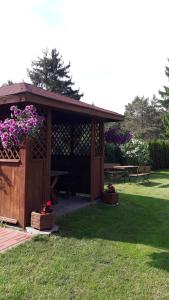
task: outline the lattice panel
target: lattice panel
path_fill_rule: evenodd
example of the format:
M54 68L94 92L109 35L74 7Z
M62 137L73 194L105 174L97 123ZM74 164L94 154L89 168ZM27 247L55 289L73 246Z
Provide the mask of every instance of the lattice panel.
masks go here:
M45 121L43 127L40 132L36 138L32 139L32 159L46 159L47 155L47 111L44 107L39 105L35 105L36 108L39 115L45 117Z
M73 154L76 156L90 156L91 146L91 124L87 123L86 123L79 124L75 125L74 132L74 140L73 144L74 144Z
M36 138L32 140L32 159L45 159L47 155L47 130L46 123L43 127L43 128Z
M90 155L91 143L91 124L83 123L85 124L72 124L64 123L62 124L56 124L52 126L52 143L51 141L52 149L52 155L69 156L88 156Z
M53 155L69 156L71 153L71 129L72 131L70 124L65 124L56 124L52 126L51 142L52 154Z
M11 160L20 159L19 153L19 149L15 148L11 149L3 149L3 147L0 147L0 159Z
M95 123L94 129L95 135L95 155L98 156L102 155L102 151L103 147L102 142L102 123Z
M0 147L0 160L17 160L15 159L19 160L20 159L19 150L17 147L13 147L12 149L4 149L1 144ZM3 120L9 117L10 115L9 110L10 106L7 105L7 106L1 108L1 115L0 119Z

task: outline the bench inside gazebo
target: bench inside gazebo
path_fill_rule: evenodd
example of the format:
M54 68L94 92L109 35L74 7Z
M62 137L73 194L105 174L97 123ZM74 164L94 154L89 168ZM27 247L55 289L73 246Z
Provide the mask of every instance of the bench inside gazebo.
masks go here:
M20 149L12 149L8 150L4 149L0 145L0 219L10 223L16 223L20 226L24 227L30 224L30 216L32 211L40 209L42 205L51 195L55 190L76 195L77 193L89 195L91 201L101 196L103 191L104 171L104 122L118 122L123 120L123 115L109 111L51 92L45 90L26 83L20 83L9 86L0 88L0 120L6 118L9 114L9 110L11 105L15 104L19 107L24 107L29 104L35 105L39 113L45 116L45 124L41 132L36 140L28 139Z

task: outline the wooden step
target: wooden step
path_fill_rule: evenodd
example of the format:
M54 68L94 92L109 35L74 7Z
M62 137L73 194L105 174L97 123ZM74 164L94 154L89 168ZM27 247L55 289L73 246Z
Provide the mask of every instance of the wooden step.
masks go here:
M0 221L13 224L17 224L18 220L10 218L0 216Z

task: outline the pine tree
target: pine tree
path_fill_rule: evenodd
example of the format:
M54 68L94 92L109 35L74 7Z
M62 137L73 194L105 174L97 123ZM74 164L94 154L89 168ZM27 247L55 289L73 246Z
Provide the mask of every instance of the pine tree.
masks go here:
M14 84L15 83L11 80L9 80L3 84L2 83L2 87L4 87L9 86Z
M32 68L27 70L29 76L33 84L37 86L53 92L56 92L78 100L84 95L79 93L79 89L73 89L74 83L73 81L72 83L72 78L70 75L70 62L68 65L64 65L62 58L59 53L56 49L52 49L50 53L48 49L42 51L43 56L42 57L38 57L37 60L32 61L31 67Z
M163 116L162 121L163 119L164 128L165 126L166 137L169 137L169 87L165 86L164 85L164 89L163 91L159 91L159 93L162 99L160 100L159 101L161 105L165 110L166 112ZM169 80L169 68L167 65L165 68L165 74ZM169 58L168 61L169 63Z
M161 103L162 107L168 111L169 111L169 87L165 86L163 87L164 89L163 91L159 91L159 93L162 99L158 101ZM169 80L169 67L166 66L165 69L165 74ZM169 58L168 61L169 63Z
M124 112L125 118L122 127L126 130L128 130L132 132L136 138L140 138L145 140L156 139L161 138L164 131L164 126L161 118L164 113L163 109L161 108L157 99L154 95L153 99L149 100L149 98L141 97L137 96L132 102L127 104L125 107L125 114Z

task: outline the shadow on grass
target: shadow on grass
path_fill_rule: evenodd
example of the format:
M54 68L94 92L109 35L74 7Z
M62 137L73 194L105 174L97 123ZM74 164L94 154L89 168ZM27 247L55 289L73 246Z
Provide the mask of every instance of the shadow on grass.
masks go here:
M142 182L135 182L137 185L137 183L143 186L148 187L152 187L159 186L162 184L160 182L148 181L144 181Z
M99 239L123 242L128 243L149 245L158 248L169 250L169 201L163 199L120 193L120 204L118 207L114 207L104 204L97 204L68 216L60 218L60 229L61 227L60 235L67 238L86 239ZM156 261L154 264L158 265L158 255ZM168 264L167 268L169 268L169 261Z
M106 175L105 178L105 184L108 184L110 182L114 184L132 183L139 184L146 186L153 187L153 186L157 186L161 185L161 182L157 182L159 181L158 180L169 179L169 172L168 171L164 171L160 172L151 172L151 174L148 180L144 179L141 177L136 178L132 178L131 183L127 177L125 181L125 183L123 179L115 180L113 180L110 176ZM153 181L156 180L157 180L157 181ZM166 187L168 187L167 185Z
M169 174L168 170L162 170L164 171L157 172L153 172L151 173L152 177L162 179L169 179Z
M122 182L123 181L117 181L113 183L117 185L120 184L136 184L136 186L139 185L147 187L156 187L161 185L161 183L159 182L157 182L149 180L150 181L144 180L140 180L134 179L134 180ZM107 181L108 184L110 181Z
M164 270L165 271L169 272L169 252L162 252L160 253L154 253L150 255L151 260L153 260L148 264L152 267Z
M164 184L166 185L161 185L158 187L163 188L169 188L169 184Z

